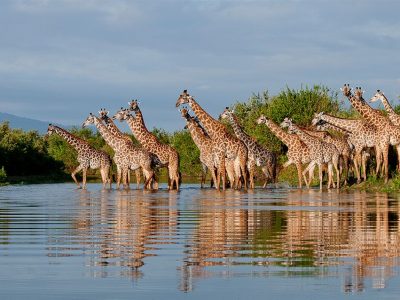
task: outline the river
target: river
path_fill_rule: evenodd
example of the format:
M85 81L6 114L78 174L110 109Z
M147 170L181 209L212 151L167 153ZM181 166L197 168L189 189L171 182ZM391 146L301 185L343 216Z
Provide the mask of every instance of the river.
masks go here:
M286 188L256 189L247 193L240 191L217 192L211 189L200 189L199 185L185 183L180 192L166 190L165 185L157 192L138 190L122 191L101 189L100 184L88 184L88 190L77 190L73 184L12 185L0 188L0 299L249 299L253 298L274 299L339 299L348 296L361 299L399 299L400 295L400 207L399 196L358 191L337 191L301 190Z

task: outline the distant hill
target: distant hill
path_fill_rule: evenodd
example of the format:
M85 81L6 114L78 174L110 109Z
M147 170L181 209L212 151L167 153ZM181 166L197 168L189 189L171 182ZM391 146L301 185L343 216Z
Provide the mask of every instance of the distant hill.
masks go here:
M25 131L34 130L38 131L40 135L41 134L45 134L46 133L49 122L42 121L18 116L6 113L4 113L0 112L0 123L7 121L9 122L11 128L18 129L16 128L22 129ZM65 126L57 124L54 124L60 126L64 128L67 128L71 126Z

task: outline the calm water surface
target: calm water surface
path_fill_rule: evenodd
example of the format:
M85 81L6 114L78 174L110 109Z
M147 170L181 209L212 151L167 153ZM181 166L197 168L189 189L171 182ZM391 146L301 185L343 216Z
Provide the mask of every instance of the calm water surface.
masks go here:
M208 189L202 190L196 185L184 185L180 192L169 192L164 189L157 192L131 191L102 191L99 184L90 184L88 191L76 190L73 184L10 186L0 188L0 299L187 299L248 299L252 297L267 299L341 299L347 297L363 299L400 299L400 238L400 197L379 193L293 190L281 188L263 190L259 189L246 193L236 191L218 192Z

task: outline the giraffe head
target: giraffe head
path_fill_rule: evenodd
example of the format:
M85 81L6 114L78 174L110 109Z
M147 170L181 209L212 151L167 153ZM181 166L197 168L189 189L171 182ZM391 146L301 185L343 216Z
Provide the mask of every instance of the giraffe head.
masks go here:
M288 128L292 127L293 124L292 119L291 119L287 117L285 117L285 118L280 125L281 128Z
M44 137L46 138L55 132L55 126L51 124L49 124L47 131Z
M348 97L349 96L351 95L351 89L349 85L350 84L343 84L345 85L341 88L339 89L343 92L344 96Z
M178 107L183 104L187 104L190 103L190 102L192 98L187 91L188 90L184 90L180 96L179 96L177 101L176 103L176 107Z
M124 109L122 106L121 109L111 118L114 120L118 120L122 122L122 121L126 120L131 116L130 113L129 109Z
M191 117L188 112L188 109L185 107L184 107L178 111L182 112L181 113L181 115L184 119L189 120Z
M229 107L226 107L222 113L221 112L220 118L223 119L227 119L232 116L233 112L234 111L229 110Z
M266 122L266 118L263 114L261 115L260 116L256 121L257 124L261 124Z
M322 117L324 114L324 112L318 112L320 113L316 113L315 112L314 117L312 121L312 125L314 126L318 124L322 119Z
M90 113L86 120L83 122L82 127L83 128L92 124L95 124L95 116L91 113Z
M130 112L131 111L135 111L139 110L139 103L137 99L135 99L131 100L130 102L128 102Z
M375 102L379 100L382 100L380 101L384 100L384 95L383 91L379 90L378 89L374 96L370 99L370 102Z
M355 90L354 94L356 98L356 99L361 100L364 98L362 97L364 92L365 91L362 91L361 87L356 87Z
M108 117L109 111L108 111L104 108L102 108L99 112L99 119L103 121L107 119Z

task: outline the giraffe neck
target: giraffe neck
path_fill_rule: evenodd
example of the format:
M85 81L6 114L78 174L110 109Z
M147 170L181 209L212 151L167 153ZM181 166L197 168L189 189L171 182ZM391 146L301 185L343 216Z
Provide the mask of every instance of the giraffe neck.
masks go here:
M272 132L286 145L289 146L296 137L294 134L290 134L282 129L282 128L271 120L267 119L266 118L265 123Z
M229 114L229 120L232 126L234 132L237 137L238 138L246 144L254 143L251 137L245 133L241 127L239 122L237 118L234 114Z
M145 124L143 116L139 107L137 107L135 111L135 120L144 130L148 132L148 130Z
M327 132L323 131L318 131L310 130L298 127L300 130L311 136L317 137L323 139L321 138L325 138L327 134Z
M127 138L119 129L115 124L111 118L107 116L104 117L104 122L107 128L110 132L111 134L120 138Z
M205 135L203 130L194 120L190 118L191 119L187 119L187 124L191 135L194 142L197 146L199 148L201 147L211 139Z
M189 104L191 108L203 125L205 129L212 139L220 136L221 132L225 132L226 130L223 124L222 124L210 116L194 99L189 100Z
M64 140L78 151L82 149L82 148L86 148L89 144L85 141L78 137L59 127L58 126L54 126L55 132L57 134L63 138Z
M136 112L136 116L129 115L127 119L126 120L132 132L139 143L146 147L147 146L151 144L151 142L158 141L154 135L150 132L147 129L145 125L141 120L144 118L140 118L141 114L141 113Z
M329 129L337 131L342 133L343 134L347 134L350 132L346 130L332 124L328 123L324 123L323 125L320 125L320 128L324 130L329 130Z
M303 142L308 146L312 146L314 145L319 141L318 138L312 136L304 132L298 127L296 125L292 124L292 128L294 128L296 133Z
M391 114L395 114L397 115L396 113L390 104L388 100L385 95L382 94L381 96L381 100L386 111Z
M334 126L347 131L350 132L354 132L354 131L359 123L360 121L361 120L349 119L345 119L337 117L330 116L330 115L325 114L321 116L321 119Z
M361 115L364 118L368 121L377 126L387 123L386 118L377 111L375 110L362 100L358 98L351 94L347 96L352 105Z
M120 139L115 136L112 135L112 134L102 122L96 117L94 117L94 123L97 129L102 136L106 143L107 143L115 152L118 147L118 143Z

